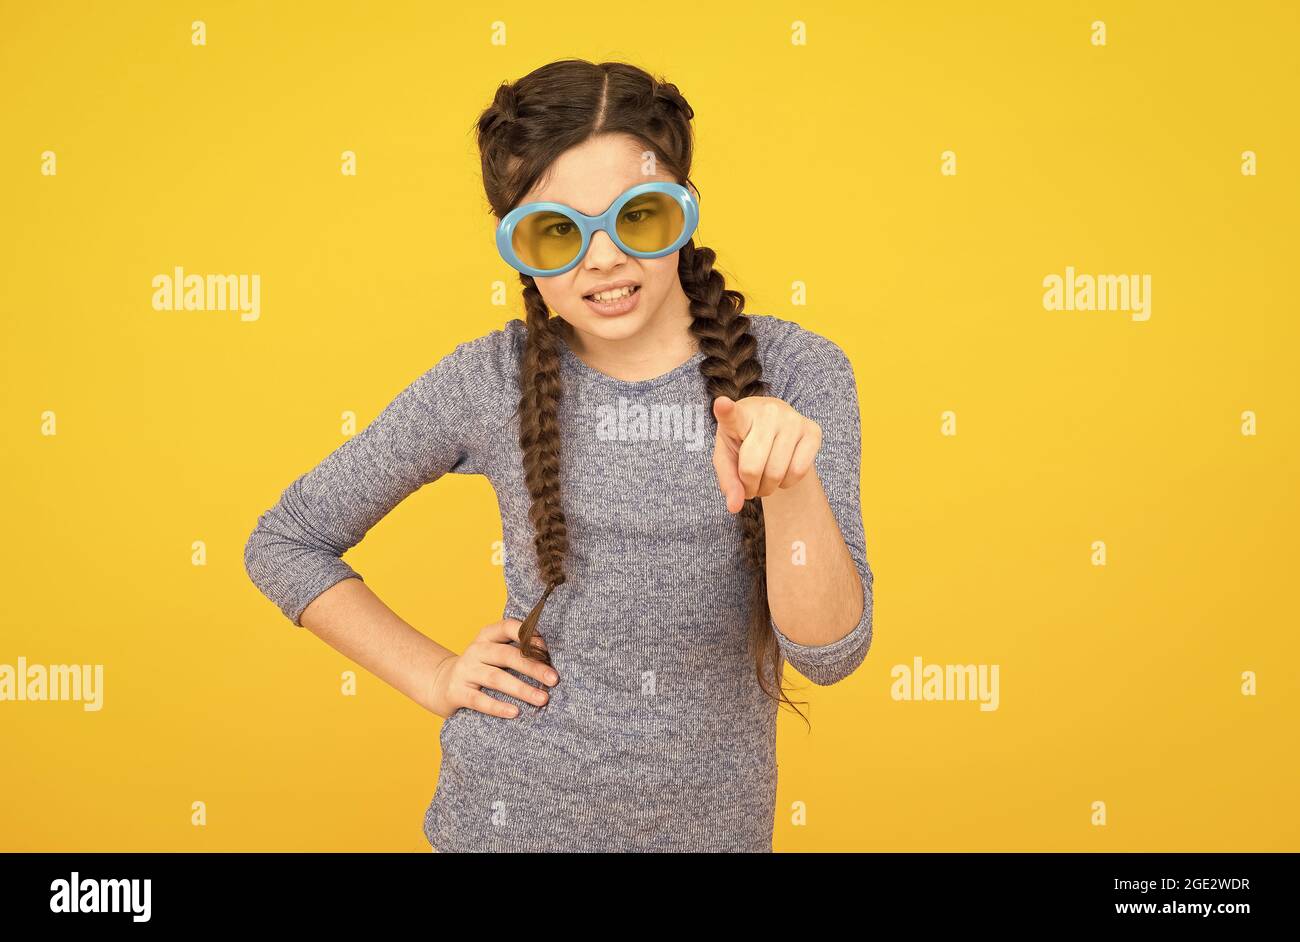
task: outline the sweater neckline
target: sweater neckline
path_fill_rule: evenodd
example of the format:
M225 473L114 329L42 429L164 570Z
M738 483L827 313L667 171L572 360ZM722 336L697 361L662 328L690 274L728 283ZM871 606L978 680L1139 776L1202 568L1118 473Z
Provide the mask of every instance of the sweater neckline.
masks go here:
M698 350L681 364L658 376L636 381L621 380L592 367L576 355L569 345L566 338L560 333L561 358L577 372L592 380L614 388L626 391L643 391L673 382L693 369L698 369L698 365L705 357L703 350Z

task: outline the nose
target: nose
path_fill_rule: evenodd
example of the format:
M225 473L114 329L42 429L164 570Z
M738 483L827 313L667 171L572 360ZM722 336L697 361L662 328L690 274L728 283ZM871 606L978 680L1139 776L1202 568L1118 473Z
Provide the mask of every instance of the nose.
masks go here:
M589 267L604 268L612 267L625 259L624 254L603 229L592 234L585 262Z

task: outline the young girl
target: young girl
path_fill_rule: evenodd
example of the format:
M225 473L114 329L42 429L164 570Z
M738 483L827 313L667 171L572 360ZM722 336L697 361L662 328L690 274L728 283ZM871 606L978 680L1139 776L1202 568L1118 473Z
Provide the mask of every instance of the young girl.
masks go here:
M694 243L700 193L690 183L693 110L677 89L628 64L567 60L546 65L499 91L477 126L484 182L503 259L520 272L526 317L459 346L402 391L372 423L287 487L248 540L245 558L251 580L290 618L441 717L442 766L423 832L436 851L772 851L777 775L774 731L786 660L817 685L838 682L862 663L872 639L872 586L859 503L860 427L854 371L838 345L783 318L743 314L744 295L725 288L712 251ZM486 475L496 491L503 522L508 599L502 620L487 625L465 651L455 655L413 628L381 602L340 556L406 496L448 472Z

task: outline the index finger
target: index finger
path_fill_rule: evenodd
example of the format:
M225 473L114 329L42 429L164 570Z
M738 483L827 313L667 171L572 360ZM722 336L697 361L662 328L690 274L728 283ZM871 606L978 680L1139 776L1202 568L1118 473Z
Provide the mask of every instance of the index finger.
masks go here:
M724 434L738 442L743 441L748 431L744 426L743 418L737 401L725 396L719 396L713 400L713 412L719 428Z

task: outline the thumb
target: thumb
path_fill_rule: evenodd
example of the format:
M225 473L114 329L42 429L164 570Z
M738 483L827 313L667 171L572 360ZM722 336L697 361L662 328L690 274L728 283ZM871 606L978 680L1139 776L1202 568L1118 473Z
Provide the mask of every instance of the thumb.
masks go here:
M745 499L745 487L739 476L736 461L736 451L727 444L724 433L720 429L715 439L713 462L721 493L724 497L727 508L730 513L737 513L742 509Z

